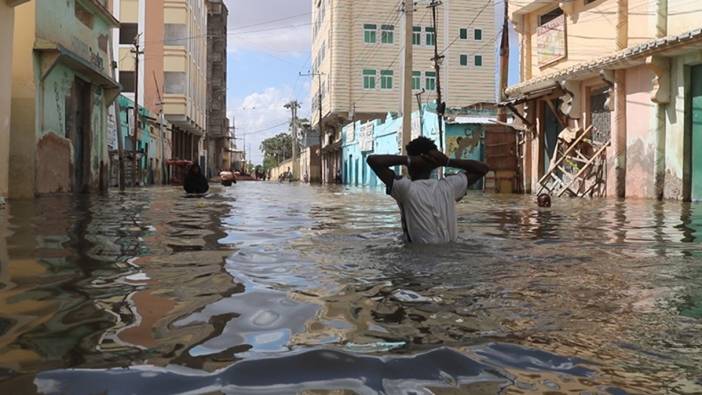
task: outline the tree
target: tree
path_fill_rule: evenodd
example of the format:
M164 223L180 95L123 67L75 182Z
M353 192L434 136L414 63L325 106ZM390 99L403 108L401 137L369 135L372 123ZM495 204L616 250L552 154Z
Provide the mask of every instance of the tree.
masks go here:
M292 158L292 135L285 133L281 133L273 137L267 139L262 142L259 149L264 153L264 159L263 164L266 169L278 166L282 162L288 159Z

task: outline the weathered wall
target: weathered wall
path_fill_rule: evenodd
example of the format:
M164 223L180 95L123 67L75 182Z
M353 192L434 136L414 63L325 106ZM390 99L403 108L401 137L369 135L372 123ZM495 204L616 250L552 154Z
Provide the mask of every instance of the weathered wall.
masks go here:
M280 176L288 171L289 168L292 173L292 159L281 162L277 167L270 169L270 180L273 181L278 181L278 180Z
M34 41L36 2L31 1L15 8L15 28L13 40L12 71L12 89L11 116L9 194L10 198L30 198L34 196L35 159L36 139L36 105L35 94L36 90L34 76L38 69L32 50Z
M0 2L0 70L5 70L6 72L0 73L0 197L8 197L8 191L9 172L10 128L11 95L12 89L12 74L6 71L11 70L12 64L13 31L14 27L14 10L4 2Z
M702 63L702 53L673 58L671 64L671 101L666 110L666 145L664 193L664 198L675 199L686 199L684 183L689 180L688 167L690 158L686 156L685 147L686 137L691 131L691 119L688 110L688 96L690 84L690 66Z
M644 65L636 68L628 69L626 74L627 110L626 116L627 120L627 182L626 191L627 197L648 198L655 198L655 163L656 141L656 104L651 101L651 83L653 75Z

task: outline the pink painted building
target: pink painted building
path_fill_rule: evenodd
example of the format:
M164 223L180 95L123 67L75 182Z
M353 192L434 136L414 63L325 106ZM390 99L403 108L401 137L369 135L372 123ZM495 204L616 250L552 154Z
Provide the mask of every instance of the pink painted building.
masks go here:
M506 89L508 99L503 105L508 106L519 120L522 186L526 192L535 193L541 190L540 181L548 173L560 134L566 127L581 130L593 127L585 139L602 145L603 195L612 197L702 200L702 30L699 22L702 18L702 8L686 0L653 1L647 0L581 0L559 1L528 0L512 3L509 9L510 18L519 33L521 50L521 82Z

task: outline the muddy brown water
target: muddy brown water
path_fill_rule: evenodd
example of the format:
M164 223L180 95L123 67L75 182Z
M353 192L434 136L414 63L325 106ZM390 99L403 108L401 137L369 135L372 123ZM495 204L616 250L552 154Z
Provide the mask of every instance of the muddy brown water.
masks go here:
M406 246L402 243L398 212L390 198L375 190L352 188L322 188L276 183L241 183L229 188L215 186L205 199L188 199L176 188L153 188L102 197L48 197L29 202L11 202L0 214L0 394L121 394L234 393L238 394L321 393L453 394L472 393L702 393L702 206L673 202L593 200L556 200L551 209L538 209L532 197L469 194L458 207L460 242L443 246Z

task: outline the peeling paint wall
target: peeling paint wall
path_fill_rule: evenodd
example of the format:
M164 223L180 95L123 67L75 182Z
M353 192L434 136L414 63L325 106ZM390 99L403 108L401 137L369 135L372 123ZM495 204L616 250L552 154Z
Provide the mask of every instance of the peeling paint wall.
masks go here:
M36 124L36 90L34 78L39 69L33 54L35 18L36 10L34 0L15 7L15 20L12 55L12 87L10 153L9 192L10 198L30 198L34 196L35 174Z
M626 91L627 158L626 165L626 197L655 198L655 175L656 127L655 113L657 109L656 104L651 101L651 94L653 74L648 68L643 66L627 70L625 87Z
M0 74L0 197L8 197L9 166L10 130L11 95L12 83L12 73L4 72ZM14 20L14 10L4 2L0 2L0 70L11 70L12 64L12 55Z

